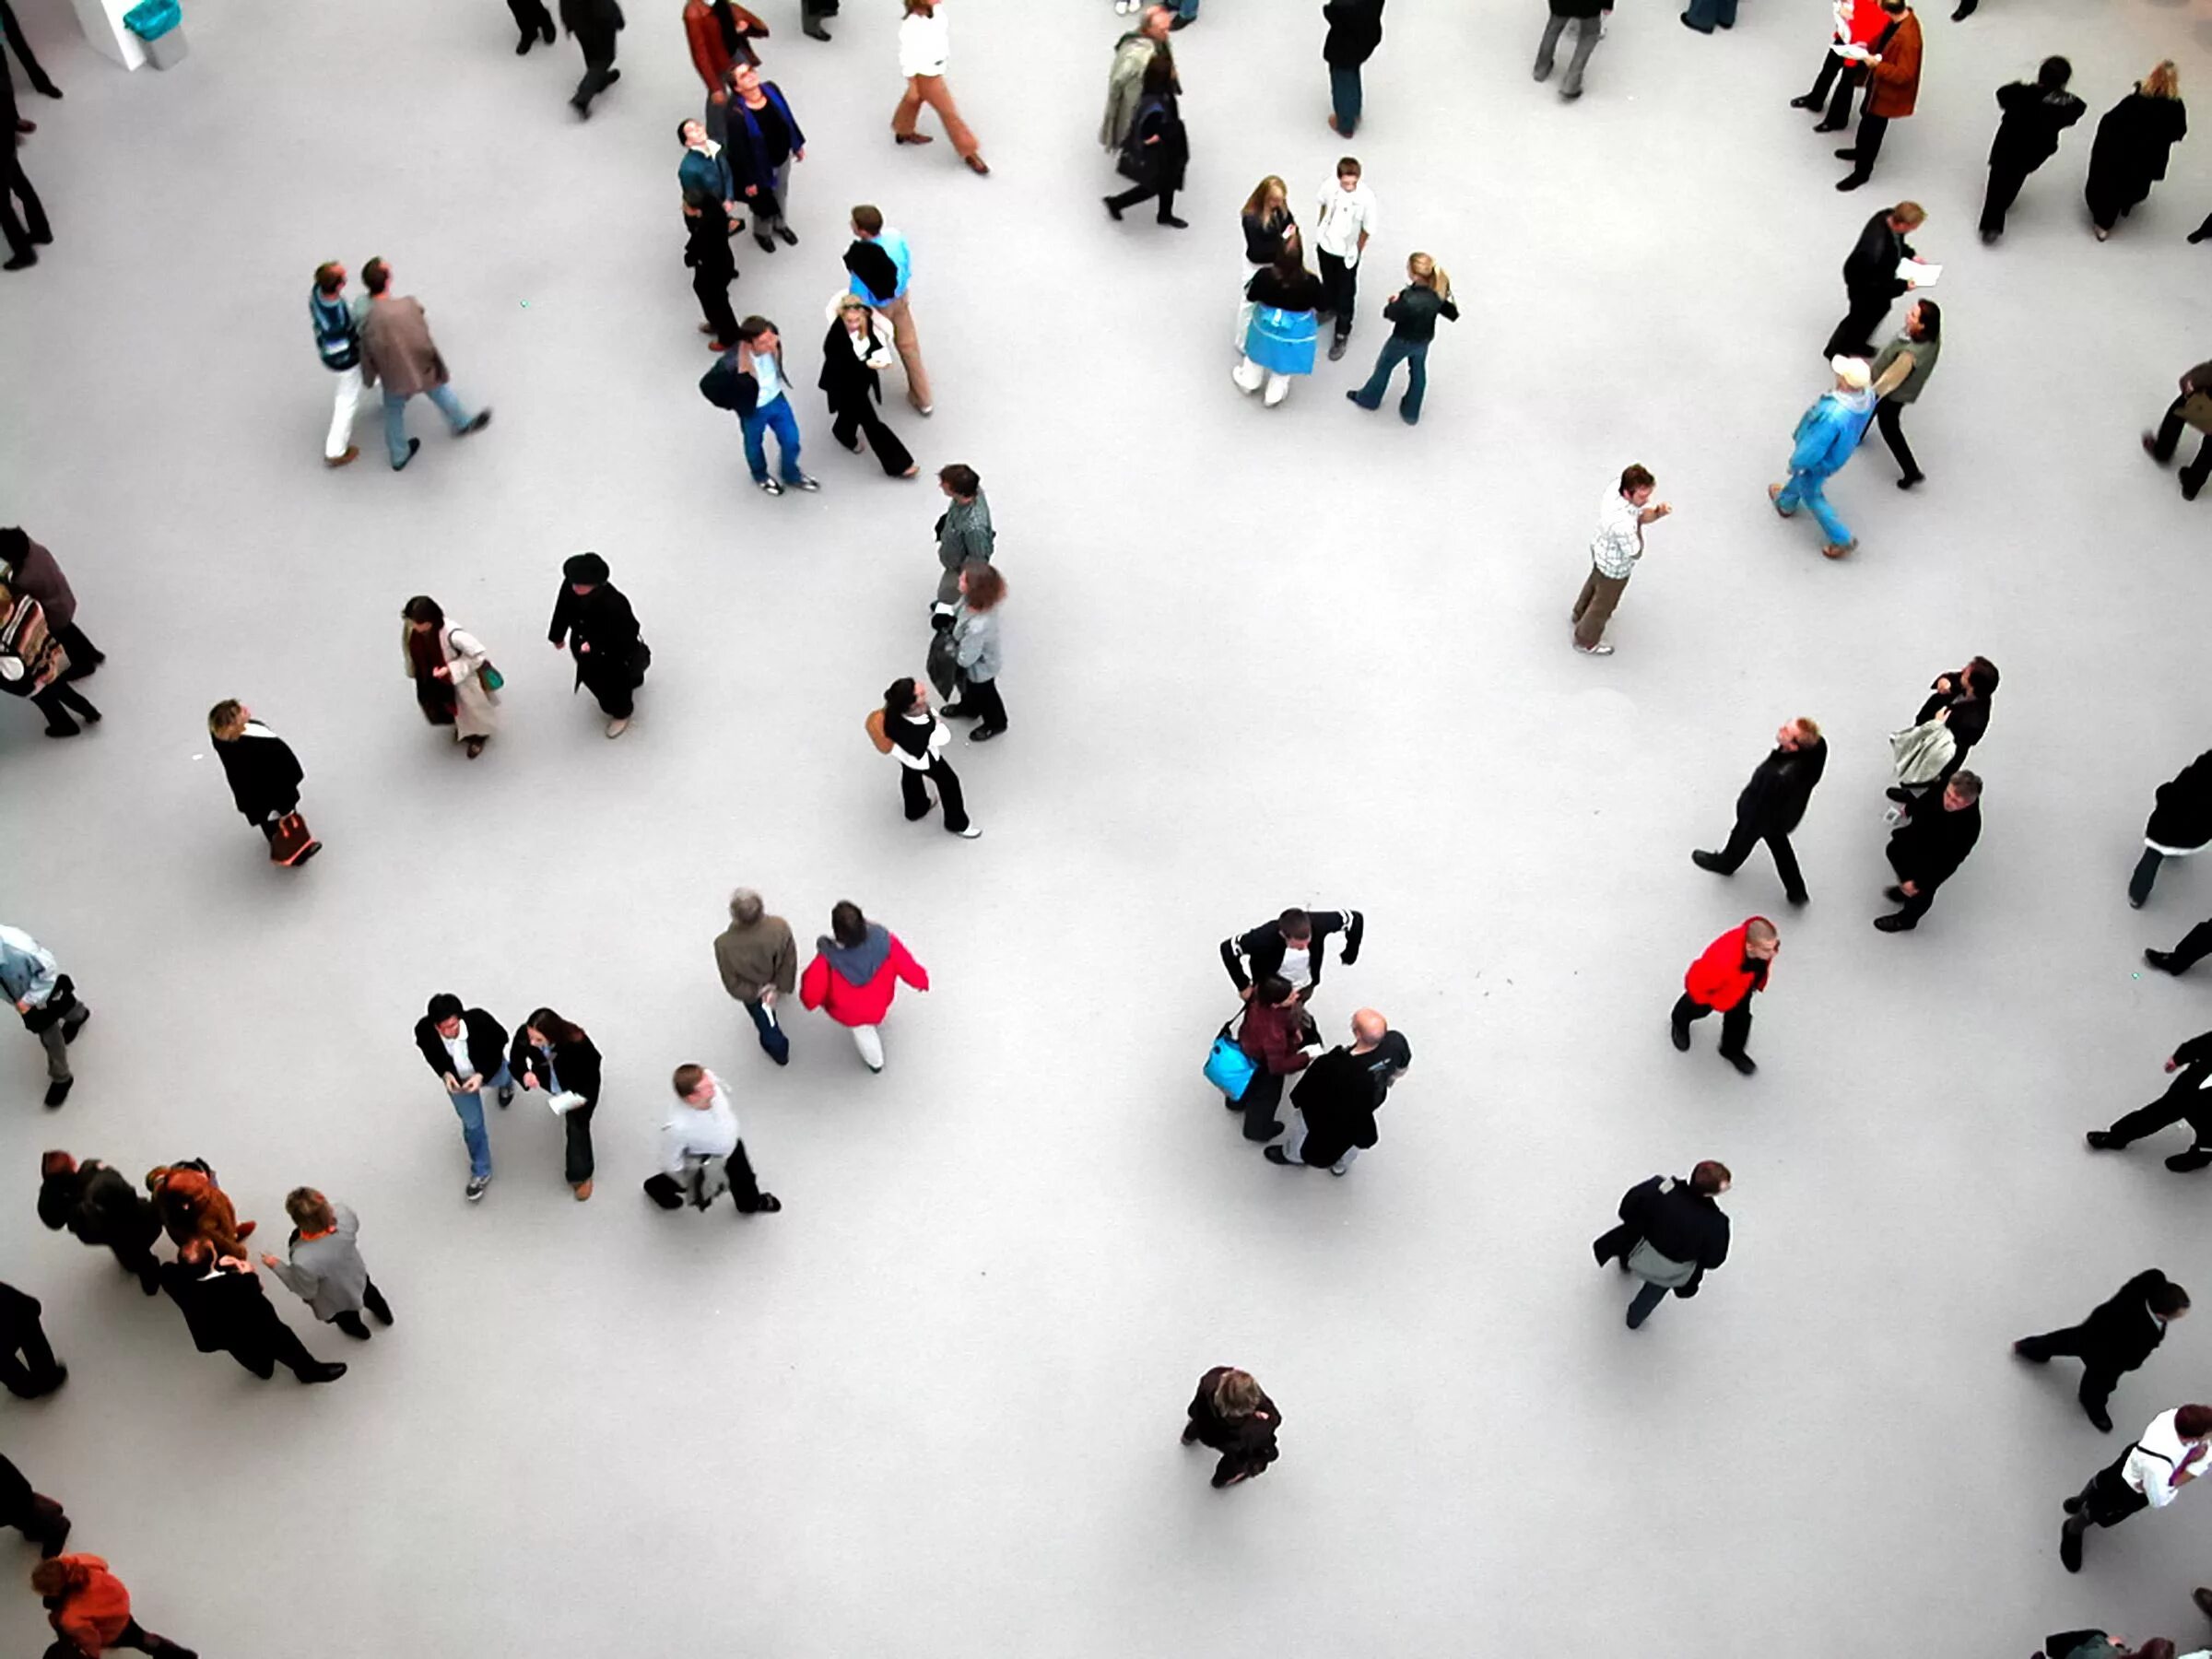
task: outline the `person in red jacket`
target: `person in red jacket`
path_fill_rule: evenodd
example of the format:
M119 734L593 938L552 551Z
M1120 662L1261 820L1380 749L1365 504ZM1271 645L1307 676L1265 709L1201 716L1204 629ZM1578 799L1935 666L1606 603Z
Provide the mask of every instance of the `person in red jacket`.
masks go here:
M1717 1010L1724 1015L1719 1052L1747 1077L1758 1069L1745 1049L1752 1021L1750 997L1765 987L1771 963L1779 949L1778 933L1770 920L1756 915L1714 941L1687 971L1684 993L1673 1008L1671 1018L1673 1042L1677 1050L1687 1052L1690 1045L1689 1023Z
M57 1639L46 1651L45 1659L96 1659L108 1652L124 1649L177 1659L197 1659L192 1650L144 1630L131 1615L130 1594L101 1558L88 1554L66 1554L41 1562L29 1576L32 1588L44 1601Z
M1853 161L1853 171L1835 187L1840 191L1853 191L1869 180L1890 119L1910 117L1914 112L1922 67L1922 33L1919 20L1905 0L1882 0L1887 21L1874 41L1869 65L1870 80L1854 143L1835 152L1838 158Z
M1815 132L1841 131L1847 126L1851 102L1866 72L1863 58L1848 53L1846 48L1869 48L1887 23L1879 0L1834 0L1830 44L1810 92L1792 100L1790 107L1819 112L1833 88L1834 99L1823 119L1816 125Z
M882 1072L885 1059L878 1026L891 1006L900 979L924 993L930 989L927 972L885 926L868 921L855 903L841 900L832 909L832 935L818 937L818 953L801 975L800 994L804 1007L824 1009L834 1020L849 1028L860 1054L872 1072Z

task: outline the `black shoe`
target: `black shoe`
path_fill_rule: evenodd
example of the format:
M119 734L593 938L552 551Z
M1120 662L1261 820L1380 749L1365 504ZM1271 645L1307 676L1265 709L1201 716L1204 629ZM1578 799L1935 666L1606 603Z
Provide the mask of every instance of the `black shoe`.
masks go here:
M739 1206L739 1214L744 1215L777 1213L783 1207L779 1198L771 1193L763 1192L759 1194L759 1202L751 1206Z
M511 1105L515 1090L511 1085L500 1088L497 1093L497 1104L501 1108L506 1108Z
M2179 1173L2192 1172L2212 1165L2212 1150L2194 1147L2188 1150L2164 1159L2165 1167L2171 1171Z
M989 741L1002 734L1008 728L1002 724L997 726L981 725L970 733L971 743L981 743Z
M1883 898L1889 902L1900 904L1905 901L1906 896L1900 888L1893 885L1883 888Z
M62 1553L74 1524L65 1515L61 1520L57 1528L51 1532L41 1543L41 1559L51 1559Z
M1858 160L1858 152L1855 147L1847 147L1836 149L1833 153L1837 159Z
M2073 1514L2078 1512L2080 1506L2080 1500L2077 1496L2069 1498L2062 1501L2062 1510L2068 1514Z
M803 25L803 32L809 38L826 42L830 41L832 37L820 26L819 22L810 19Z
M409 438L406 457L393 465L393 471L404 470L420 448L420 439Z
M1690 855L1691 862L1698 867L1718 875L1727 876L1734 874L1723 866L1719 854L1709 851L1694 850Z
M1733 1051L1722 1051L1722 1057L1727 1060L1742 1076L1749 1077L1755 1074L1758 1068L1756 1064L1747 1053L1740 1050Z
M456 436L467 436L481 430L488 425L492 417L491 409L487 407L477 414L455 433Z
M1162 214L1156 217L1156 222L1161 226L1176 229L1188 229L1189 221L1171 215Z
M298 1381L304 1384L321 1383L334 1382L343 1377L348 1369L345 1363L335 1362L317 1365L311 1370L298 1373Z
M1979 233L1980 239L1984 246L1994 245L2000 240L2001 232L1986 229L1982 229Z
M1122 221L1124 212L1113 197L1104 197L1103 203L1112 218L1117 222Z
M2023 1341L2016 1341L2011 1346L2011 1350L2016 1357L2038 1364L2048 1364L2048 1356L2029 1352Z
M543 26L541 38L544 43L549 46L554 45L557 38L554 25L549 18Z
M2200 227L2200 229L2188 234L2185 240L2192 246L2212 238L2212 228Z
M525 55L536 42L538 36L535 32L523 35L515 50L515 55Z
M2198 1588L2192 1591L2192 1600L2201 1612L2212 1618L2212 1589Z
M1915 920L1905 917L1900 912L1874 919L1873 924L1877 931L1891 933L1913 930L1917 924Z
M2071 1527L2063 1528L2059 1552L2062 1564L2068 1572L2078 1573L2082 1564L2082 1544L2080 1532Z
M1334 361L1340 360L1346 353L1347 343L1347 337L1341 335L1333 336L1327 354L1329 360Z
M1848 124L1840 122L1833 122L1823 120L1812 130L1816 133L1827 133L1843 130Z
M780 222L772 228L774 236L786 245L797 246L798 239L794 232L785 224Z
M1690 1047L1690 1035L1687 1026L1678 1024L1671 1026L1671 1035L1674 1046L1680 1052L1688 1052Z
M776 251L776 243L771 234L762 229L755 229L754 240L763 252L771 253Z
M2089 1148L2095 1150L2121 1149L2125 1145L2109 1131L2094 1130L2086 1133L2085 1141Z
M17 271L34 265L38 263L38 256L35 252L27 249L12 257L4 263L0 263L0 270L8 271Z
M1697 32L1710 34L1713 30L1709 27L1702 27L1694 23L1687 13L1679 14L1679 20L1682 24Z
M66 1382L68 1376L68 1369L65 1364L56 1363L50 1380L31 1397L41 1397L56 1392Z
M1925 474L1914 473L1899 478L1896 482L1896 488L1901 490L1909 490L1924 481Z
M2175 954L2146 947L2142 957L2148 965L2167 973L2177 976L2187 972L2187 965L2182 964Z
M1264 1150L1264 1158L1272 1164L1283 1167L1306 1168L1302 1161L1293 1161L1281 1147L1268 1146Z
M1801 890L1794 893L1785 893L1785 902L1793 906L1801 908L1809 902L1809 893Z
M43 1103L49 1109L58 1109L65 1103L74 1086L74 1078L66 1078L50 1083L43 1098Z
M2100 1432L2112 1433L2113 1426L2112 1421L2105 1408L2101 1406L2092 1406L2084 1404L2084 1411L2088 1419Z
M1789 100L1789 107L1803 110L1813 110L1820 107L1821 100L1810 95L1802 95Z
M1886 789L1884 793L1887 798L1900 805L1911 806L1915 798L1911 793L1900 787L1892 786Z
M947 718L979 718L975 711L971 710L964 702L955 701L941 706L938 711L940 717Z
M1852 192L1861 187L1869 181L1871 175L1855 171L1840 182L1834 187L1840 192Z

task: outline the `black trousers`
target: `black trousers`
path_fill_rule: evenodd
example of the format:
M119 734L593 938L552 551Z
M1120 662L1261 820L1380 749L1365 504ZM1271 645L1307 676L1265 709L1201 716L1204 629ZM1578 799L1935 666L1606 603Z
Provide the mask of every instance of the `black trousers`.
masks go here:
M1806 96L1809 102L1817 106L1834 90L1825 119L1833 126L1840 127L1848 122L1852 99L1865 77L1866 70L1860 65L1831 51L1825 55L1815 82Z
M2127 1369L2112 1364L2104 1354L2088 1346L2086 1327L2076 1326L2021 1339L2017 1346L2024 1356L2037 1360L2066 1356L2083 1359L2085 1368L2078 1393L2080 1403L2088 1410L2101 1412L2118 1381Z
M625 668L604 675L591 670L584 671L582 683L594 697L603 712L611 719L628 719L633 713L636 685Z
M35 57L22 31L11 5L0 0L0 26L5 28L8 44L14 51L34 89L42 95L52 98L61 98L61 92ZM4 64L0 64L0 74L6 73Z
M614 31L577 36L584 58L585 69L571 100L573 107L587 112L592 100L616 78L618 73L614 67L617 47Z
M591 1119L597 1103L594 1102L575 1108L564 1115L564 1178L572 1187L592 1179L595 1167L591 1131Z
M1916 481L1924 477L1901 428L1901 417L1909 406L1898 403L1889 398L1883 398L1877 404L1874 425L1878 429L1885 443L1898 465L1903 478Z
M304 1381L309 1373L322 1371L322 1366L295 1332L272 1309L267 1310L267 1324L259 1334L262 1343L242 1352L237 1346L228 1349L242 1367L264 1380L269 1380L279 1364Z
M1159 204L1155 217L1162 223L1172 217L1176 187L1161 185L1156 182L1137 184L1108 200L1116 211L1123 211L1147 199L1157 198Z
M924 780L936 784L938 799L944 810L946 830L956 833L969 825L959 777L941 758L933 756L925 771L900 765L900 774L905 817L910 822L924 818L930 809L930 799Z
M1358 265L1346 263L1323 250L1317 253L1324 289L1323 308L1335 313L1335 338L1347 339L1352 329L1358 285Z
M863 436L886 476L901 477L914 463L909 450L881 418L876 397L865 394L833 405L832 436L838 443L852 450Z
M29 1398L43 1395L60 1385L64 1376L39 1320L33 1315L26 1326L14 1333L14 1347L0 1354L0 1382L16 1397Z
M12 256L19 258L35 252L35 244L52 241L52 229L41 201L21 167L13 133L9 133L6 146L0 148L0 234L4 236ZM16 205L19 201L23 212L18 219Z
M1825 358L1845 355L1871 358L1875 352L1872 337L1887 317L1894 302L1895 295L1887 282L1881 288L1848 292L1849 311L1829 338L1822 353Z
M980 730L1003 731L1007 724L1006 710L994 678L982 680L968 680L962 700L965 708L978 717Z
M1725 872L1732 874L1742 865L1754 846L1763 841L1770 851L1787 896L1791 900L1802 902L1806 896L1802 874L1786 831L1762 831L1756 826L1739 818L1718 859Z
M1869 177L1881 149L1890 118L1868 112L1862 112L1857 135L1853 144L1853 177L1862 179Z
M713 341L728 350L737 345L738 324L728 296L728 286L739 275L727 241L725 215L719 205L686 220L691 231L688 251L693 273L692 285Z
M1744 1052L1752 1022L1751 1002L1748 996L1734 1008L1724 1011L1719 1051L1724 1054L1738 1054ZM1698 1003L1686 994L1679 997L1670 1016L1675 1029L1686 1033L1690 1023L1702 1018L1714 1011L1711 1006Z
M2212 919L2195 925L2178 944L2171 954L2176 959L2176 971L2185 971L2208 955L2212 955Z
M2171 405L2153 441L2153 456L2163 465L2173 457L2185 424L2181 412L2188 394L2182 394ZM2195 458L2183 468L2181 477L2183 488L2193 496L2203 488L2208 478L2212 478L2212 434L2205 434Z
M542 0L507 0L510 10L524 41L539 35L547 45L556 40L555 22Z
M20 1512L9 1515L0 1524L19 1530L25 1537L41 1546L42 1558L52 1559L66 1536L70 1524L63 1507L54 1500L35 1492L30 1494L27 1505Z
M2193 1149L2212 1147L2212 1092L2196 1088L2196 1080L2184 1072L2159 1100L2121 1116L2111 1124L2107 1132L2121 1147L2186 1120L2194 1135Z
M1901 920L1915 923L1932 908L1936 887L1924 883L1899 862L1898 842L1893 839L1885 848L1886 855L1900 883L1909 880L1913 881L1918 890L1903 897L1898 915ZM1942 810L1939 797L1936 802L1923 802L1928 810Z
M2035 168L1993 163L1990 168L1988 182L1979 224L1981 232L2000 236L2006 229L2006 217L2026 180Z
M755 1213L760 1209L763 1196L744 1144L741 1139L724 1164L732 1195L739 1213Z
M1239 1104L1243 1113L1242 1137L1253 1142L1266 1142L1283 1132L1279 1108L1285 1084L1284 1077L1263 1068L1254 1075Z
M45 715L48 731L57 733L75 733L78 728L72 713L95 721L100 718L100 712L65 679L57 679L43 689L32 694L30 700Z
M54 636L70 663L64 677L73 680L89 677L105 659L105 653L98 650L84 633L73 623L53 629Z
M388 1325L393 1323L392 1310L372 1280L366 1284L363 1294L363 1303L366 1310L381 1323ZM333 1316L330 1323L347 1334L358 1338L366 1338L371 1335L359 1311L346 1311Z

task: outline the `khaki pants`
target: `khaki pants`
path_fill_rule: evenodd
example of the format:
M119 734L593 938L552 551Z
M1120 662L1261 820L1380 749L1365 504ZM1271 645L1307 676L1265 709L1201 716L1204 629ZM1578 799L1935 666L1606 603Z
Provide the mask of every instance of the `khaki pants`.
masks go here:
M1630 579L1602 576L1594 565L1572 609L1575 642L1586 647L1597 645Z
M910 76L907 89L894 114L892 129L899 136L913 136L917 115L925 103L938 113L947 138L963 160L977 154L980 147L973 134L960 117L943 76Z
M896 348L900 358L909 384L909 402L919 411L925 411L933 406L928 379L920 350L917 327L912 315L909 294L900 296L877 307L893 327Z

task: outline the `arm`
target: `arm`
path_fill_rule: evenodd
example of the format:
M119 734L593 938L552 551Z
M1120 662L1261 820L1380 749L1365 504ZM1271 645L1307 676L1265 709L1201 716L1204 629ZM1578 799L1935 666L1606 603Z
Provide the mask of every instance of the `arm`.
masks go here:
M925 969L915 959L899 939L892 935L888 959L897 976L917 990L926 992L929 988L929 981Z
M442 1081L447 1077L452 1061L438 1039L434 1028L427 1019L418 1022L415 1030L415 1039L425 1062Z
M1921 62L1921 44L1917 28L1909 27L1900 30L1886 52L1872 63L1872 76L1876 81L1889 87L1910 88L1919 79Z
M564 581L553 610L548 630L548 639L557 649L566 645L570 629L573 596Z
M779 995L793 994L795 987L797 969L794 941L786 930L782 940L772 956L771 982Z
M825 998L829 971L826 959L818 953L809 962L800 982L799 992L803 1007L810 1010L821 1008Z
M565 1089L582 1096L587 1105L596 1105L602 1086L602 1056L587 1037L582 1043L560 1054L556 1068Z
M1241 959L1247 953L1245 942L1247 935L1233 935L1221 942L1219 948L1221 957L1233 983L1241 993L1250 992L1252 982L1243 968Z
M320 1277L293 1264L285 1262L272 1256L264 1256L265 1264L272 1274L302 1300L312 1301L320 1288Z
M1903 383L1910 376L1916 365L1916 360L1909 350L1900 350L1875 383L1873 389L1877 398L1887 396Z

